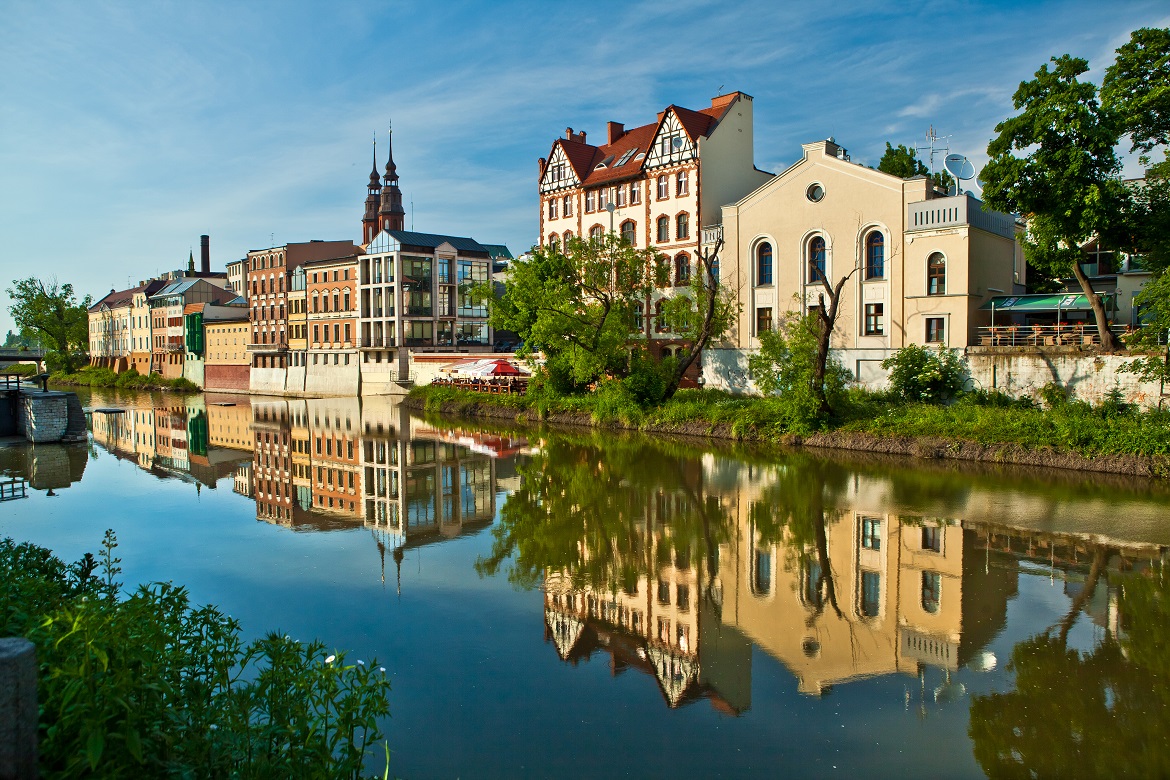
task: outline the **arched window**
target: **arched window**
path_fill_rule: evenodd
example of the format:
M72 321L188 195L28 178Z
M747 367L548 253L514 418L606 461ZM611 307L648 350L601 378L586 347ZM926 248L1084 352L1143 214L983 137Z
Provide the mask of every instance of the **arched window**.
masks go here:
M659 217L656 222L657 234L657 241L660 243L664 243L670 241L670 218L664 215Z
M689 216L685 213L677 214L676 221L676 240L681 240L689 238Z
M820 236L816 236L809 241L808 262L808 282L813 283L823 281L826 276L826 244L824 238Z
M884 235L876 230L869 233L865 242L866 264L866 279L879 279L884 278Z
M710 268L714 283L718 285L720 277L720 269L718 256L715 257L710 260Z
M558 235L554 233L549 235L547 243L549 249L555 251L559 248L558 245Z
M689 284L691 270L690 259L688 253L680 253L675 258L675 286L684 286Z
M762 242L757 249L757 264L756 285L771 285L773 281L773 256L771 244L767 242Z
M570 230L564 232L563 238L566 246L573 237L573 232Z
M636 242L636 226L635 222L631 220L627 220L622 223L620 227L622 241L632 247Z
M927 267L927 295L946 295L946 261L945 257L942 253L936 252L928 256Z
M597 243L601 241L603 236L603 228L599 225L595 225L590 230L590 241Z

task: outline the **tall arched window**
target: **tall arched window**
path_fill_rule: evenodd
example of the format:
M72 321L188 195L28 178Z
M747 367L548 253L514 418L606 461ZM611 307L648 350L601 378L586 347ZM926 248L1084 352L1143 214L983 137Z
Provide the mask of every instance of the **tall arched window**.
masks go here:
M681 240L689 238L689 217L687 213L682 213L677 215L676 220L676 240Z
M946 295L946 261L945 257L942 253L936 252L928 256L927 267L927 295Z
M590 230L590 240L594 242L600 242L603 236L603 228L599 225L594 225Z
M670 218L664 215L659 217L656 222L657 234L657 241L660 243L664 243L670 241Z
M690 256L686 253L680 253L675 258L675 286L684 286L689 284L691 270L690 263Z
M808 277L807 282L812 283L819 282L825 279L826 275L826 244L824 238L820 236L816 236L809 241L808 262Z
M555 251L559 248L558 245L558 235L554 233L549 235L547 243L549 249Z
M884 278L884 235L879 231L875 230L868 234L865 241L866 263L866 279L879 279Z
M762 242L757 249L757 264L756 285L770 285L773 281L773 253L771 244L767 242Z
M563 237L565 244L567 245L569 241L573 238L573 232L570 230L564 232Z
M636 242L636 224L631 220L627 220L622 223L620 227L621 237L623 242L631 246L633 246Z
M654 306L654 331L660 333L669 333L671 329L669 325L665 321L663 310L663 300L658 300Z

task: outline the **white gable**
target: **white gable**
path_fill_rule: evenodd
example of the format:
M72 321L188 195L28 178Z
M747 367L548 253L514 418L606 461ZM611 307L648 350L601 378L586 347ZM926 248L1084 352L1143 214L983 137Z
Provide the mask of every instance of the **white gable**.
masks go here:
M546 192L573 186L580 184L562 148L558 143L547 164L540 183L540 192Z
M667 116L658 131L650 147L645 164L645 168L650 168L678 163L695 159L696 155L696 148L687 135L675 113L671 111Z

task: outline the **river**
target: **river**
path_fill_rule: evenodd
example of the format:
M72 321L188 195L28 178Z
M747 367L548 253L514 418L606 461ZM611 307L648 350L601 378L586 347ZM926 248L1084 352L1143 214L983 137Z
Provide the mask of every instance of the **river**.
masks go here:
M1170 646L1157 639L1165 625L1163 567L1170 538L1170 494L1163 486L1101 475L748 449L611 434L424 422L387 399L290 400L225 396L119 395L94 391L81 398L92 414L90 446L0 446L5 501L0 502L0 534L45 545L69 561L97 549L106 527L116 530L126 584L170 579L237 618L250 638L272 630L322 641L385 666L391 675L391 774L403 777L741 777L746 776L975 777L1033 771L1043 775L1163 776L1170 772Z

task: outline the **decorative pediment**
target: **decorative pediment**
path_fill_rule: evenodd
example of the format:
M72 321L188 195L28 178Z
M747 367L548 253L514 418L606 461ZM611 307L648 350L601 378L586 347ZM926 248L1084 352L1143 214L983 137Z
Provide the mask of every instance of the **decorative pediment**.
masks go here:
M579 185L579 180L561 145L557 143L546 166L540 182L540 189L542 193Z
M672 109L667 112L659 126L646 158L645 167L650 168L675 164L696 159L696 145L679 119L677 113Z

